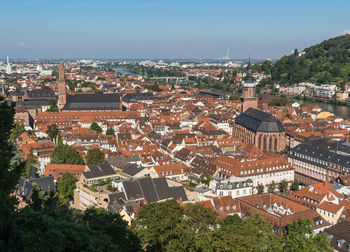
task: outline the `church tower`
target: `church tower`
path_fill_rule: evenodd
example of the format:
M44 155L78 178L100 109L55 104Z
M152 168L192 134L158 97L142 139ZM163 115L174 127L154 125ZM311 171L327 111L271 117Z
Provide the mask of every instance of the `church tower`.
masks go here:
M59 66L59 70L58 87L58 107L60 110L65 106L67 98L66 93L66 84L65 80L64 65L62 61Z
M251 108L258 109L258 100L256 96L256 87L257 83L255 82L254 81L252 74L251 64L249 59L247 76L246 77L246 81L242 82L242 87L243 87L241 99L242 103L242 111L240 112L245 112L247 109Z

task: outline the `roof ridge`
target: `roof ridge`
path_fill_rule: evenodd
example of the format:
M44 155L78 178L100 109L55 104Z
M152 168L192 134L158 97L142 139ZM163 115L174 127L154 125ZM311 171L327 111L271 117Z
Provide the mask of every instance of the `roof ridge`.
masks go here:
M152 183L154 188L156 192L156 194L158 198L159 201L160 199L160 198L155 185L152 178L151 179Z
M145 199L143 190L142 189L141 185L139 181L141 179L137 179L138 184L140 188L142 194L142 198L144 198Z

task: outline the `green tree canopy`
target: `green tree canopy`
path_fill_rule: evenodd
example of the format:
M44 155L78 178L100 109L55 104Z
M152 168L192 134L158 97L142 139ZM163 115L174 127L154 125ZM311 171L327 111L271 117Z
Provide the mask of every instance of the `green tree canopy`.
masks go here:
M334 250L330 246L329 240L325 234L317 235L314 234L312 226L313 225L311 219L298 219L298 221L291 223L288 227L288 234L284 237L285 247L284 251L308 251L315 252L319 251L326 252L330 252Z
M21 174L25 177L28 178L30 174L31 169L32 169L34 173L38 173L39 167L38 157L33 154L33 151L32 148L27 156L26 164L25 165L24 174Z
M96 209L94 208L86 210L83 214L75 213L69 209L64 205L60 205L57 195L52 193L44 197L42 193L38 191L38 187L34 187L31 199L28 206L16 213L14 218L16 226L19 231L19 239L15 241L19 251L110 251L141 251L139 240L127 227L125 222L121 219L120 215L114 215L104 209Z
M272 181L270 185L268 187L268 192L272 193L273 192L276 190L276 185L274 181Z
M19 123L16 123L12 129L11 128L11 133L10 138L13 140L17 138L18 136L25 132L26 132L24 125ZM1 99L0 101L1 103Z
M350 46L350 34L329 39L318 44L305 49L303 55L301 55L296 51L290 55L283 57L276 61L271 69L272 81L281 81L282 84L294 84L303 81L305 81L322 84L333 82L337 83L338 85L342 82L348 82L350 78L349 74L350 70L348 63L350 60L350 54L349 50Z
M106 131L106 135L111 135L115 136L115 132L113 128L108 128Z
M53 124L49 125L47 129L47 133L50 139L55 141L56 143L56 139L59 133L59 132L58 128L56 124Z
M222 226L214 232L213 237L212 243L215 251L283 251L283 245L280 238L275 235L272 230L272 225L265 222L257 213L253 213L250 217L243 219L242 222L237 222L230 225L224 225Z
M68 172L63 174L58 183L58 184L57 188L60 201L64 204L68 205L69 201L73 199L74 191L74 190L76 187L76 183L77 179L70 173L69 174Z
M12 128L13 128L14 116L15 113L14 104L10 105L6 102L5 102L3 97L0 97L0 251L19 251L18 240L20 236L16 227L13 223L13 218L16 201L13 192L19 180L22 171L24 167L24 163L19 160L21 159L15 159L16 152L12 141L10 141L10 135L14 136Z
M280 182L278 186L279 190L283 193L285 194L288 187L288 182L285 180L284 180Z
M93 121L90 126L90 130L97 131L95 132L102 133L102 129L98 124L97 122Z
M168 200L161 203L152 203L145 206L138 212L138 217L133 224L133 229L140 239L146 251L197 251L210 250L211 246L211 241L212 231L208 228L215 223L216 214L211 210L195 204L190 204L185 207L181 207L175 200Z
M88 150L86 158L86 164L90 165L91 164L103 163L105 159L105 155L100 149L96 148L93 148Z
M293 191L297 191L299 189L300 183L296 178L291 185L290 189Z
M49 101L50 105L49 109L45 110L48 112L57 112L59 111L57 105L57 101L53 99L52 99L50 100Z
M260 194L264 193L264 185L260 184L258 186L258 194Z
M54 149L52 153L51 154L50 159L52 164L77 164L81 165L85 163L82 157L79 153L73 146L61 144L58 144Z

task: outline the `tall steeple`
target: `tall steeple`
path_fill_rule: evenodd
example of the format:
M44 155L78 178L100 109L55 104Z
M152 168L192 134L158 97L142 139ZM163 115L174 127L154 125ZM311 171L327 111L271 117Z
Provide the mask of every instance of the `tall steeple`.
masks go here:
M249 108L253 108L257 109L258 107L258 101L256 95L256 87L257 83L255 83L252 74L252 69L250 59L249 57L249 60L247 72L246 77L246 81L242 82L242 94L241 98L242 104L242 112L246 111Z
M66 82L65 80L64 65L62 61L59 66L59 70L58 87L58 107L60 110L65 106L67 98L66 95Z

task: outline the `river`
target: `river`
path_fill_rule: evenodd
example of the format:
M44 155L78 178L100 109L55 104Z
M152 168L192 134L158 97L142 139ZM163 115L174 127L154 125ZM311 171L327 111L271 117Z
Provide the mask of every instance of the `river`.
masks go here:
M141 74L137 74L129 72L124 69L118 68L117 68L112 69L116 72L117 72L123 75L128 75L137 76L141 76L139 75ZM141 75L142 76L145 78L148 76Z
M296 101L300 104L313 104L319 106L324 111L328 111L332 113L337 116L341 117L345 119L349 119L350 117L350 106L336 105L324 103L307 101L299 100L301 101Z

